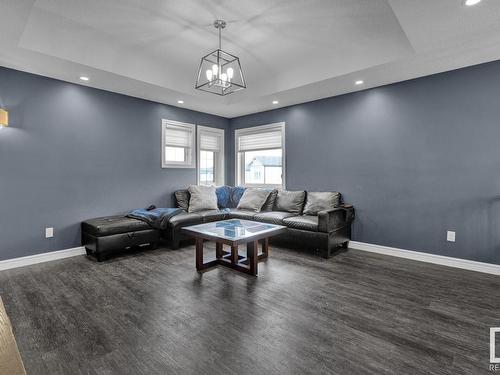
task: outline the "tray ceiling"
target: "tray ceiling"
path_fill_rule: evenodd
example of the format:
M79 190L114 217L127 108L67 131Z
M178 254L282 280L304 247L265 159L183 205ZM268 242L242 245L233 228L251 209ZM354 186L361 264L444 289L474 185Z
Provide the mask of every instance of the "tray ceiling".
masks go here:
M487 0L474 7L464 7L462 0L419 1L409 0L255 0L251 1L155 0L0 0L3 21L0 25L0 34L5 37L5 46L0 53L0 65L81 84L78 77L84 75L91 77L86 85L174 105L180 100L184 101L183 107L230 117L345 93L493 60L500 59L500 2ZM217 47L217 36L211 22L218 17L227 20L228 26L223 33L223 49L240 57L249 88L224 98L194 90L194 84L200 57ZM363 79L364 85L356 86L353 81ZM273 105L272 100L278 100L280 105Z

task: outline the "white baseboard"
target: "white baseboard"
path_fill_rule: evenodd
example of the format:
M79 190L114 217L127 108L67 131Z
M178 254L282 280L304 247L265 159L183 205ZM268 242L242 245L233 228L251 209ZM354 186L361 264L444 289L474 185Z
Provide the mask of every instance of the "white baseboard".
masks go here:
M446 266L474 271L496 275L500 275L500 265L444 256L378 245L354 241L349 241L349 248L370 252L403 258ZM56 260L86 254L85 247L77 247L75 248L67 249L34 255L11 259L0 261L0 271Z
M79 255L85 254L86 252L84 247L77 247L75 248L67 249L22 257L0 261L0 271L9 269L31 265L55 260L62 259Z
M354 241L349 241L349 248L370 252L393 256L420 261L430 263L457 268L480 272L497 275L500 275L500 265L474 261L464 259L449 257L420 252L372 244Z

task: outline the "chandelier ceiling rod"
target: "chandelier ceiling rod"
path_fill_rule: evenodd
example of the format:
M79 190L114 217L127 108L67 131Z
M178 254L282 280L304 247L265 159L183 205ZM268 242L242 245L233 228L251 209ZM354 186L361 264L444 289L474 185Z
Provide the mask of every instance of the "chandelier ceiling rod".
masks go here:
M219 39L219 48L221 51L221 30L226 27L226 22L223 20L217 20L215 21L214 22L214 27L218 29Z

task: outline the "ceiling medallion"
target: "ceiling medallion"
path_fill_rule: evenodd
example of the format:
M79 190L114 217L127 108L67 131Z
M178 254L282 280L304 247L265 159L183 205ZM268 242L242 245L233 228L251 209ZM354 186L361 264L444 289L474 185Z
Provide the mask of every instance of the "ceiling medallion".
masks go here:
M226 27L226 22L222 20L216 20L213 25L218 29L219 37L219 48L205 56L201 60L195 88L204 91L210 92L222 96L227 95L240 90L246 88L246 84L240 63L239 58L222 50L221 47L221 30Z

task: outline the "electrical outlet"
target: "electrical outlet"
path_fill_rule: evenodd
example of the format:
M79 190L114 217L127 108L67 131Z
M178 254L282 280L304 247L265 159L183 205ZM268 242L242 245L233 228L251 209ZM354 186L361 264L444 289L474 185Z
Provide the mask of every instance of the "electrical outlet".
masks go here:
M455 231L447 231L447 241L451 242L455 242Z
M47 228L45 228L45 236L46 238L50 238L54 237L54 229L51 227Z

